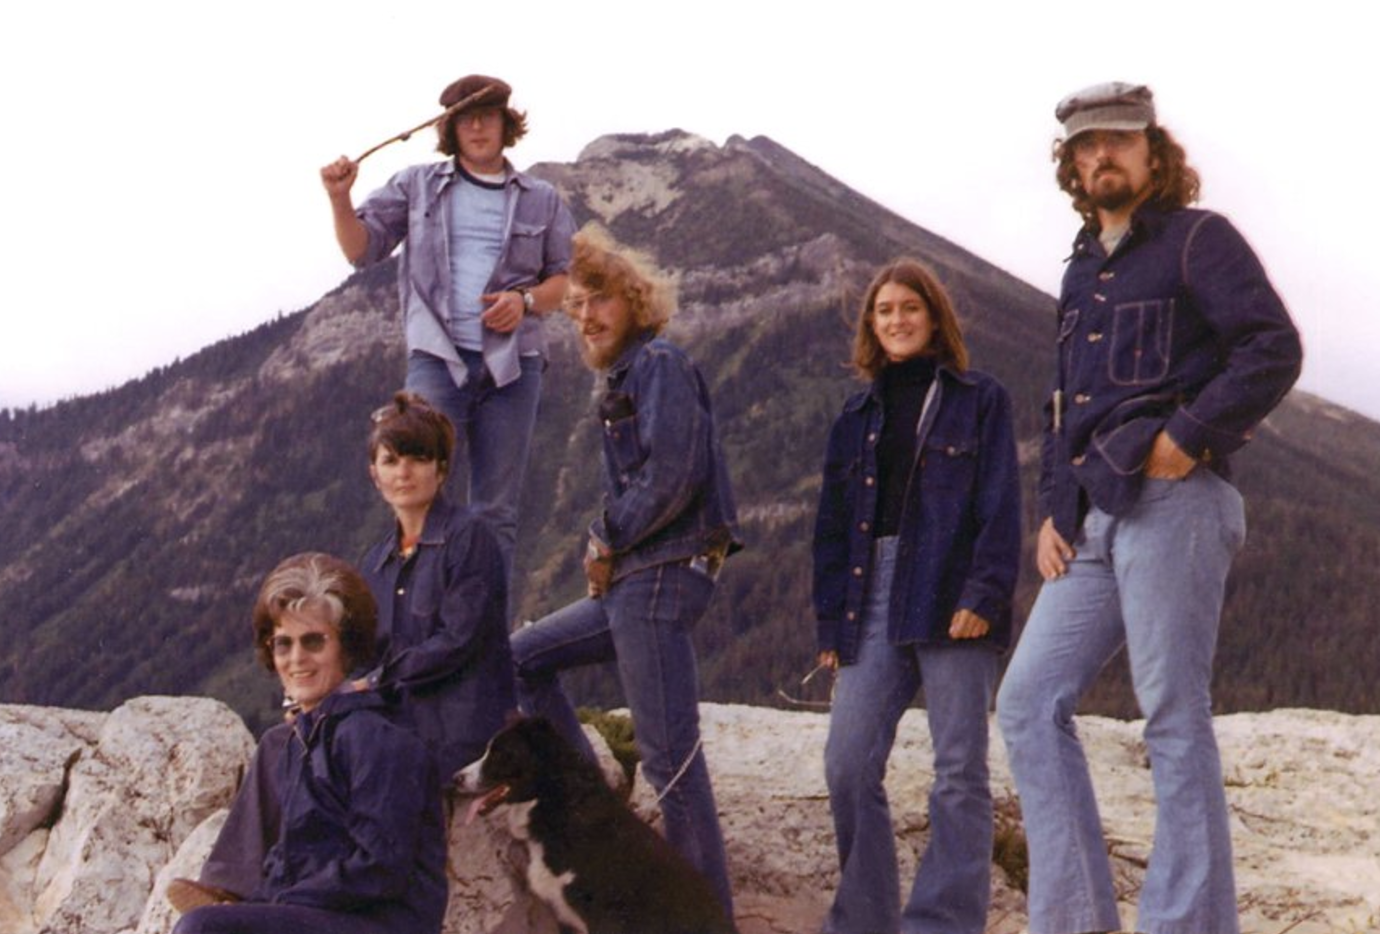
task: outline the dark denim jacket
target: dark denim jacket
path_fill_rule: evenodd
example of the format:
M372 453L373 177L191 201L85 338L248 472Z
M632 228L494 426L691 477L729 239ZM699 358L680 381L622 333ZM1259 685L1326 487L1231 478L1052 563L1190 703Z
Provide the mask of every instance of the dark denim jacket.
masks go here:
M448 321L451 283L445 195L458 176L453 160L407 167L366 198L356 213L369 232L367 250L356 265L364 267L387 258L405 239L406 245L398 266L398 284L408 349L425 351L457 365L450 370L460 385L465 377L443 321ZM533 285L568 269L575 223L552 185L508 167L507 193L503 249L486 290L492 292ZM520 377L519 355L547 351L541 316L527 315L516 330L506 335L485 329L482 352L497 385L504 386Z
M1020 503L1019 474L1009 395L997 380L973 370L962 374L942 365L937 371L934 394L917 427L917 458L912 470L898 534L897 565L891 593L888 633L891 644L950 642L947 629L956 610L969 609L991 625L983 641L1004 649L1011 639L1011 602L1017 577L1020 545ZM883 423L883 403L877 384L849 399L832 428L828 442L814 540L814 597L819 651L838 651L842 663L853 663L858 650L871 571L872 533L878 498L876 449Z
M431 505L415 555L407 562L399 557L396 531L369 551L360 565L379 608L377 645L382 662L376 676L380 692L398 695L417 732L430 746L445 777L477 758L516 706L514 680L506 623L506 575L496 540L488 526L472 512L438 497Z
M331 694L318 708L297 718L283 761L281 834L265 859L263 879L252 900L362 914L375 921L381 934L439 933L447 904L446 834L436 765L417 736L389 721L384 700L373 691Z
M1145 207L1136 212L1130 231L1110 257L1091 230L1079 233L1065 274L1059 308L1057 381L1047 406L1039 502L1041 518L1053 516L1056 529L1071 543L1082 521L1087 501L1112 515L1123 515L1138 500L1144 464L1157 433L1164 429L1183 450L1229 478L1227 456L1248 442L1254 427L1281 401L1300 373L1301 347L1297 331L1254 253L1231 224L1219 214L1189 209L1167 212ZM1055 398L1063 399L1057 427L1054 419Z
M736 512L726 465L717 435L708 390L700 373L680 348L648 333L634 339L607 373L607 392L600 406L604 433L605 509L590 526L590 534L613 550L615 580L642 568L690 558L717 550L739 549Z

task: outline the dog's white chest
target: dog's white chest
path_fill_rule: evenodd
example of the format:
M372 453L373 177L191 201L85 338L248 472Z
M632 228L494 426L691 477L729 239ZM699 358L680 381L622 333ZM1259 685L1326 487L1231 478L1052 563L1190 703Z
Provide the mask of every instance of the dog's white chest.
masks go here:
M508 820L510 831L515 838L526 841L529 855L527 870L527 881L533 895L551 907L560 923L583 934L589 934L585 920L578 915L565 899L565 889L576 877L572 870L556 875L545 863L543 846L530 836L530 812L537 803L533 801L511 806L508 810Z

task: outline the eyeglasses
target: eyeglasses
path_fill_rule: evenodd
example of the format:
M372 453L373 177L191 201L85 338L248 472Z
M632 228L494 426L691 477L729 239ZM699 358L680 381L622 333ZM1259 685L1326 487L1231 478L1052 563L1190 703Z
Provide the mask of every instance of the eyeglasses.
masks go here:
M309 632L296 639L286 635L277 635L266 640L266 644L272 651L274 655L279 657L290 655L294 644L300 645L304 652L315 655L324 651L331 638L331 634L324 632Z
M829 676L828 700L816 700L797 697L778 687L776 692L779 697L794 706L819 709L827 709L831 707L834 695L834 670L831 666L824 664L819 664L801 679L799 686L802 694L812 681L821 673L828 672Z
M563 298L561 305L562 309L567 315L576 316L586 308L591 307L596 303L603 302L607 297L605 293L599 292L591 292L583 295L567 296Z

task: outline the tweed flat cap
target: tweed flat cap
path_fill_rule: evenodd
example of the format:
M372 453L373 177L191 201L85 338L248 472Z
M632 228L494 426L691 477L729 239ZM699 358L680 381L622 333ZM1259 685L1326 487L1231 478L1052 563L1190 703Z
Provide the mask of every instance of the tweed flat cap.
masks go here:
M1087 130L1107 130L1128 131L1143 130L1155 122L1155 111L1152 92L1148 87L1121 82L1109 82L1088 87L1064 98L1056 107L1055 116L1063 124L1066 141Z

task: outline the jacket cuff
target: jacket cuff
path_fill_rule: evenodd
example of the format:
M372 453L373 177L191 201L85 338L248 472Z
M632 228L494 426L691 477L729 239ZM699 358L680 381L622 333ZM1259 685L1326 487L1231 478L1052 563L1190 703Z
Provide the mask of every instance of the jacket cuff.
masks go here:
M1229 455L1244 446L1249 439L1249 435L1242 435L1217 429L1196 419L1184 408L1179 408L1163 428L1175 443L1187 454L1199 461L1206 462Z

